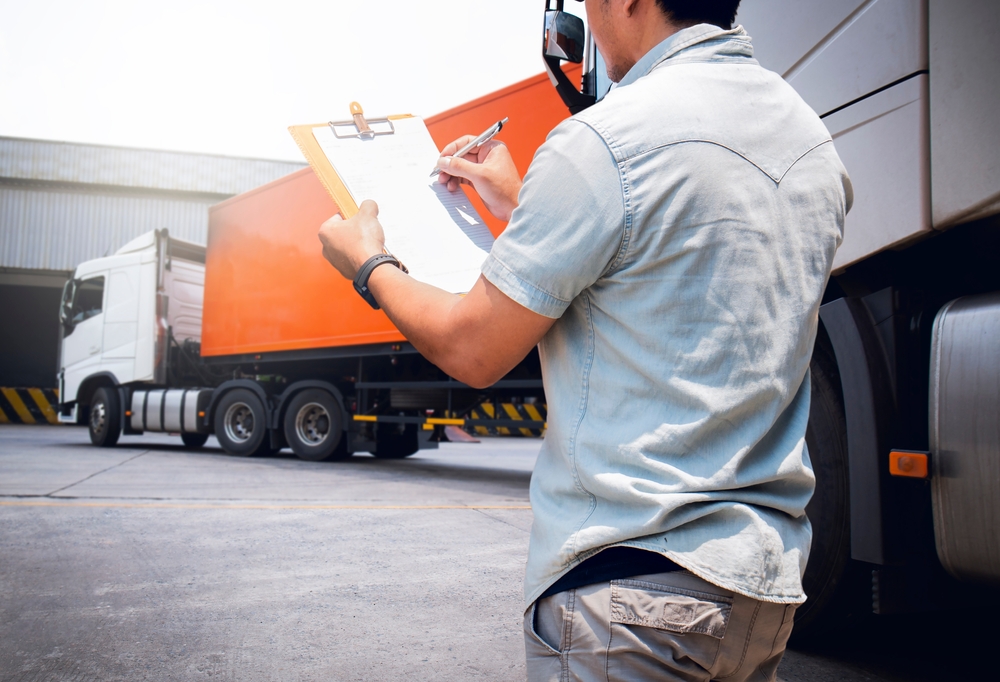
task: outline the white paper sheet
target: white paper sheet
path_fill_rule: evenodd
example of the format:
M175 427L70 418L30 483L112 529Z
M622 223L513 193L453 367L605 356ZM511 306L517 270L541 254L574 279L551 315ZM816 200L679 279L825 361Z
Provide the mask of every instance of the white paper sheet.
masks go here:
M395 133L366 140L358 138L337 138L328 126L313 129L313 135L359 206L367 198L379 205L379 219L386 235L386 248L405 264L414 278L454 293L464 293L470 290L480 274L480 269L494 241L490 231L462 191L451 193L434 178L428 177L439 157L439 152L422 120L416 117L394 120Z

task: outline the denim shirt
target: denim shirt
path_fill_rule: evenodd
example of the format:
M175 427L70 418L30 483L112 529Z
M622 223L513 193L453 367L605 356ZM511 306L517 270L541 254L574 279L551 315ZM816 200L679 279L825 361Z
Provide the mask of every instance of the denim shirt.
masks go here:
M678 32L651 50L601 102L557 126L539 149L529 169L511 221L484 264L483 275L514 301L556 321L539 345L548 410L548 429L531 481L532 527L525 590L528 605L568 570L607 546L624 545L658 552L711 583L765 602L804 602L801 581L812 537L805 509L815 483L804 440L810 401L808 368L818 323L818 309L851 200L850 182L823 124L787 83L756 63L747 33L701 24Z

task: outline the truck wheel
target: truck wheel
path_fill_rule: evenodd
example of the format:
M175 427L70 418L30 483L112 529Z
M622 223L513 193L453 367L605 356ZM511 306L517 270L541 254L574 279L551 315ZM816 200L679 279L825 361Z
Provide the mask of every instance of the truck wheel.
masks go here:
M112 388L98 388L94 395L90 407L88 421L89 434L92 444L99 447L112 447L117 443L122 431L120 398L117 391Z
M375 458L390 459L400 459L405 458L417 452L419 448L417 424L378 423L376 427L376 448L374 454Z
M216 407L214 419L215 434L224 451L231 455L244 456L254 456L265 453L269 447L265 410L261 401L253 391L243 388L237 388L225 394Z
M185 447L189 449L199 449L205 445L209 437L208 434L194 433L182 433L181 436L182 441Z
M870 584L865 584L866 576L861 566L850 559L851 532L850 523L849 470L845 420L836 365L832 352L820 339L814 352L811 368L812 396L806 441L816 480L816 490L805 511L813 527L813 539L803 583L808 600L797 610L793 638L799 642L818 638L846 624L852 616L868 607L866 600L870 595Z
M293 451L300 459L308 461L321 461L346 458L348 454L346 440L343 436L343 420L341 408L334 397L328 392L321 389L306 389L295 395L289 404L284 417L284 432L286 440Z

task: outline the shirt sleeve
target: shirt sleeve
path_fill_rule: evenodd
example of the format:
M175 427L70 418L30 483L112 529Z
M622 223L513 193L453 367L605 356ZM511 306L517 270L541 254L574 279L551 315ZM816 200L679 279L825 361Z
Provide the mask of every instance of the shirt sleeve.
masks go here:
M519 202L506 229L495 242L481 270L486 279L514 301L543 316L558 319L579 293L596 282L616 258L623 244L625 225L624 197L619 167L602 137L584 123L571 119L556 128L537 152L530 166L519 196Z

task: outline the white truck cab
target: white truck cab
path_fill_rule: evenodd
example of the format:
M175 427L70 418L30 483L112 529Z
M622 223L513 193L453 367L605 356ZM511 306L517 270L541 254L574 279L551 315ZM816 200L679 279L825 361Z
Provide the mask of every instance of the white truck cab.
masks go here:
M112 255L84 262L77 267L72 278L65 286L60 313L62 329L59 382L61 400L60 421L77 423L86 418L85 412L97 390L127 384L164 385L167 347L171 339L200 341L203 299L205 247L171 238L165 229L146 233L128 243Z

